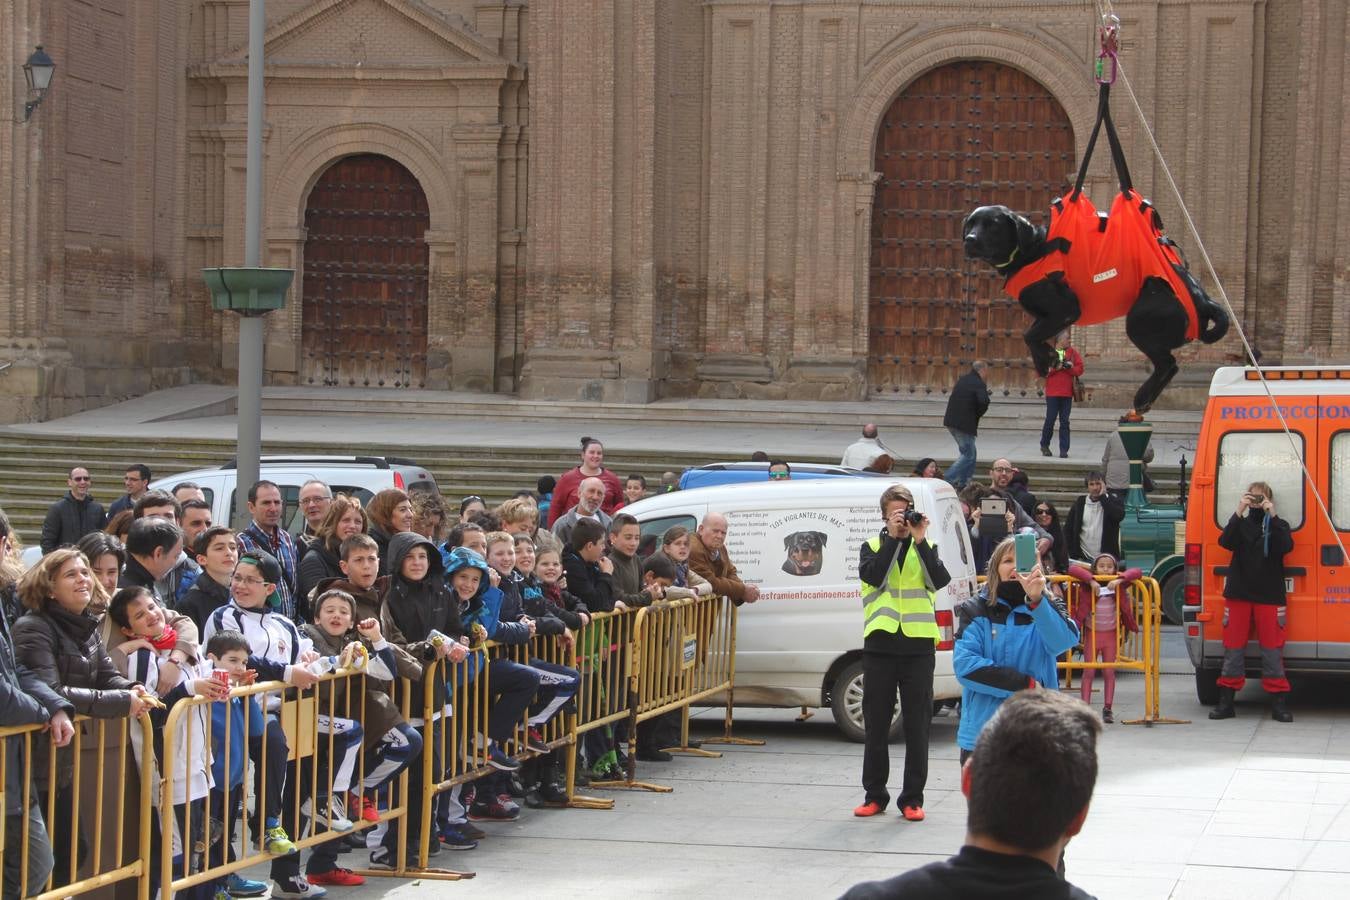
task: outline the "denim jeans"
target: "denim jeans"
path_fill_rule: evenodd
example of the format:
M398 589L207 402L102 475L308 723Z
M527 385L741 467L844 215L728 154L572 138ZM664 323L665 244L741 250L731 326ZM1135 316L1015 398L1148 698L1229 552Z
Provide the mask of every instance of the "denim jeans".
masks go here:
M41 892L54 866L53 851L42 815L42 804L36 800L38 792L34 789L31 796L32 801L26 815L22 813L7 815L5 827L7 838L4 856L3 893L5 897L31 896ZM28 866L27 883L24 890L20 891L19 886L21 874L21 844L25 819L27 823Z
M946 470L946 480L958 489L966 484L973 475L976 464L976 437L948 426L948 429L956 443L959 454L959 458Z
M1061 454L1067 454L1070 444L1070 428L1069 421L1073 402L1072 397L1054 397L1046 396L1046 413L1041 435L1040 445L1048 448L1054 429L1055 419L1059 418L1059 447Z

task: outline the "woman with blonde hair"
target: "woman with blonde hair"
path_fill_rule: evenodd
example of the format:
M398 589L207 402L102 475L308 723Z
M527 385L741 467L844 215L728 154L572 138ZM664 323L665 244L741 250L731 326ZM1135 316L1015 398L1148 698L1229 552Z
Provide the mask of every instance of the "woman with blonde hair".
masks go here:
M14 625L13 636L16 660L72 705L77 713L96 718L138 717L148 709L145 689L118 674L99 634L101 621L88 611L92 603L106 607L109 598L101 584L95 579L85 556L76 548L60 548L44 556L19 582L19 595L27 612ZM52 884L59 887L75 880L83 860L85 840L80 835L78 858L71 859L72 825L75 819L74 755L69 749L58 753L55 817L47 823L56 861ZM78 794L85 799L95 795L92 778L97 767L81 766L92 781L79 785ZM85 724L89 740L97 747L97 730ZM44 745L36 751L34 759L47 759L47 751ZM38 788L44 792L48 785L40 783ZM43 769L37 769L41 783ZM107 742L115 747L116 738Z
M520 534L526 535L533 541L538 530L539 520L539 510L533 500L525 497L517 496L505 501L494 511L501 523L501 530L513 535Z
M1018 691L1043 686L1058 688L1057 658L1079 642L1079 629L1067 614L1062 602L1047 590L1046 578L1039 563L1029 572L1016 571L1015 537L1009 536L994 548L989 559L987 580L975 597L960 606L960 632L953 653L953 669L963 689L962 712L957 738L962 764L973 750L981 730L1006 698Z

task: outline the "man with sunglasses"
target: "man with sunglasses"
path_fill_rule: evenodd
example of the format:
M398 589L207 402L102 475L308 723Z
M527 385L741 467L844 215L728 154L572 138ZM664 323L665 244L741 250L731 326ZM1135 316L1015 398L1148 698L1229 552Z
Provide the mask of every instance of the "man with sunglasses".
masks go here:
M791 472L789 464L783 460L773 460L769 462L768 471L768 477L770 481L781 481L790 480L791 476Z
M40 545L44 555L62 546L72 546L87 534L102 529L105 518L104 507L90 496L92 480L89 471L83 467L75 467L70 473L67 481L68 493L49 507L43 524Z

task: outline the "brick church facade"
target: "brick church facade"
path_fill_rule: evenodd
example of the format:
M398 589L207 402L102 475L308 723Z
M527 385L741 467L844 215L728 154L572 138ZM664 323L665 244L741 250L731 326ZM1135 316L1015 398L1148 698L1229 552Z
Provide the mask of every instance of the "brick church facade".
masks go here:
M1001 296L991 273L960 258L959 221L975 204L1001 202L1037 216L1071 182L1094 119L1094 12L1082 0L925 0L268 0L263 263L297 270L286 308L267 319L267 382L513 392L531 398L641 402L680 396L855 399L942 393L976 356L991 360L993 386L1016 395L1037 389L1020 337L1026 315ZM0 127L0 367L0 421L44 419L190 381L232 381L238 328L229 316L212 312L199 269L243 262L247 0L15 0L0 7L0 84L13 113ZM1145 0L1119 4L1126 71L1235 311L1267 361L1335 361L1350 334L1343 194L1349 189L1345 4L1328 0ZM1136 181L1201 272L1200 255L1123 85L1114 104ZM1118 322L1074 334L1099 391L1126 396L1144 369ZM23 62L39 42L59 65L51 91L25 124ZM1233 337L1214 347L1187 349L1176 398L1241 348ZM1094 201L1108 203L1115 184L1106 152L1097 153L1088 182Z

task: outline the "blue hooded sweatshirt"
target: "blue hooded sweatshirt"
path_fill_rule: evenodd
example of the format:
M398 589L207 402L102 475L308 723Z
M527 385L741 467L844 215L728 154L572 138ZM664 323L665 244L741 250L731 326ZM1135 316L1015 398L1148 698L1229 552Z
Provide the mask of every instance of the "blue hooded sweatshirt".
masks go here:
M1058 683L1057 657L1079 642L1079 631L1057 600L1047 593L1033 610L1027 607L1025 594L1019 583L1006 581L1000 588L999 596L992 606L988 603L987 587L981 587L976 597L962 604L960 630L953 652L953 669L963 688L961 718L956 742L962 749L973 750L982 729L1008 695L1029 686L1029 678L1054 690Z

